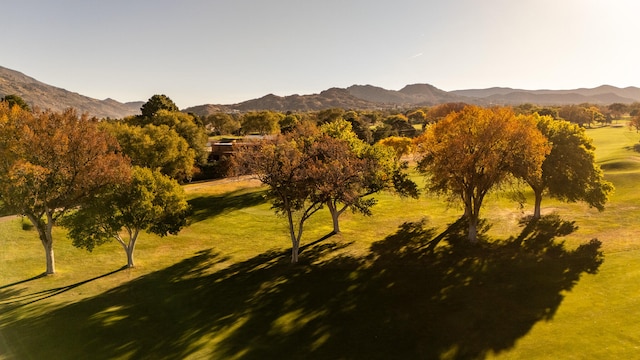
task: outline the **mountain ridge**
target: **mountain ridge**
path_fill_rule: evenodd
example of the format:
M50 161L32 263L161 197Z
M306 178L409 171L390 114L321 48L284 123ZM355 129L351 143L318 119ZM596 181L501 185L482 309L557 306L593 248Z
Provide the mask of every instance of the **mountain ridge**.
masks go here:
M234 104L205 104L185 108L181 110L203 116L218 112L239 112L269 110L285 112L290 111L315 111L333 108L368 110L390 108L403 108L435 105L450 102L461 102L482 105L515 105L525 103L531 103L541 105L558 105L588 103L601 104L640 102L640 88L631 86L623 88L607 85L603 85L593 88L584 88L564 90L527 90L503 87L446 91L426 83L415 83L407 85L399 90L390 90L372 85L353 85L346 88L330 88L316 94L279 96L272 94ZM57 111L72 107L80 112L101 118L120 118L139 114L144 101L121 103L111 98L100 100L89 97L41 82L20 72L0 66L0 97L12 94L20 96L32 107Z
M19 95L31 108L50 109L56 111L61 111L72 106L81 113L87 113L92 116L100 118L120 118L140 113L140 108L144 102L134 102L122 103L110 98L103 100L94 99L86 96L41 82L20 72L0 66L0 98L9 95Z

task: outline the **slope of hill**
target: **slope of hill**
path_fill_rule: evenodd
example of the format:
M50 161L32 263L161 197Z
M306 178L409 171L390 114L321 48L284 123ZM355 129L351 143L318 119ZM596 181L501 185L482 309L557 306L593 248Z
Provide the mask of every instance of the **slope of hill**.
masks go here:
M348 90L337 88L332 88L318 93L320 94L279 96L272 94L267 95L263 97L231 105L202 105L183 109L182 111L196 114L202 116L206 116L218 111L232 112L233 111L252 111L271 110L283 112L290 111L315 111L333 108L356 109L372 109L384 107L384 104L359 98L350 94Z
M24 99L32 108L49 109L56 111L60 111L70 107L74 108L80 113L87 113L91 116L102 118L106 117L119 118L140 113L140 108L144 102L121 103L112 99L100 100L88 97L43 83L19 72L6 68L0 66L0 97L12 94L17 95Z
M472 100L459 95L449 93L428 84L413 84L406 86L402 89L398 91L390 90L370 85L354 85L346 89L351 95L364 100L384 104L417 106L415 105L432 105L449 102L468 101Z
M568 90L527 90L496 87L484 89L474 89L450 91L451 94L473 98L478 102L501 104L510 104L533 103L541 105L557 105L587 103L599 104L624 103L632 103L640 100L640 88L635 87L619 88L608 85L604 85L594 88L584 88Z
M527 90L499 87L450 91L445 91L428 84L411 84L397 91L369 85L354 85L347 88L331 88L317 94L280 96L270 94L260 98L229 105L219 105L205 104L181 110L203 116L218 112L273 110L282 112L291 111L314 111L332 108L355 109L375 109L401 107L430 106L450 102L462 102L483 105L514 105L524 103L532 103L540 105L559 105L584 103L603 104L640 102L640 88L635 87L619 88L608 85L570 90ZM21 73L0 66L0 97L11 94L19 95L32 107L60 111L72 106L81 113L86 112L92 116L118 118L138 114L144 102L121 103L112 99L98 100L43 83Z

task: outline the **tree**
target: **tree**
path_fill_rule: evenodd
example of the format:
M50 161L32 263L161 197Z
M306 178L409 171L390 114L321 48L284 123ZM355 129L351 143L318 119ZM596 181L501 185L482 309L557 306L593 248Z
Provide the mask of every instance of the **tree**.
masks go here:
M165 125L172 129L186 141L191 149L195 152L195 164L203 164L206 160L206 151L205 149L208 138L205 128L197 123L195 118L191 115L176 111L172 111L160 109L151 117L140 116L127 119L129 124L143 127L147 125L153 125L158 126Z
M393 136L416 137L417 131L409 122L408 118L401 114L396 114L388 117L383 121L385 125L391 126ZM380 140L381 138L376 139Z
M457 112L462 110L468 104L457 102L459 103L447 103L434 106L429 109L426 114L426 124L431 123L435 123L443 119L448 115L453 112Z
M627 104L619 103L614 103L609 105L608 105L607 109L609 110L613 119L619 119L621 118L623 114L627 113L629 111L629 107Z
M240 121L235 118L232 115L225 113L220 112L209 115L205 120L205 124L209 126L214 134L219 135L235 134L239 130L241 126Z
M565 105L559 109L558 113L559 117L572 123L578 124L580 126L584 126L585 123L590 123L592 119L592 116L584 107L576 105Z
M348 209L366 215L371 215L371 208L378 201L370 196L385 190L391 190L402 196L418 197L417 185L411 181L405 171L408 166L397 158L395 150L390 147L379 145L370 145L360 140L352 130L350 123L344 120L338 120L321 126L321 132L335 139L342 140L345 144L329 142L327 138L323 140L330 152L331 156L325 155L325 162L316 166L324 167L315 181L316 188L320 194L315 196L324 198L332 216L334 234L340 232L339 217Z
M344 114L344 119L351 124L351 128L358 138L364 142L369 144L373 143L373 135L368 124L364 120L365 116L360 116L356 111L350 111Z
M453 112L437 123L428 128L426 132L416 139L420 156L417 169L426 176L429 181L428 188L432 191L450 196L461 201L465 207L464 216L468 223L468 236L471 243L477 243L477 229L482 202L489 191L502 184L511 177L524 178L540 173L543 160L549 150L548 142L532 122L517 118L510 108L483 108L475 106L467 106L459 112Z
M554 119L558 119L559 117L558 113L558 109L551 107L544 107L535 112L541 116L548 116Z
M585 109L585 110L590 118L588 122L590 128L592 124L596 122L601 123L605 123L606 119L605 115L601 113L599 108L595 106L590 106L586 108Z
M14 94L10 94L0 99L1 102L7 102L9 106L9 107L18 106L24 110L28 111L32 111L31 110L28 104L19 96Z
M276 213L286 217L292 246L291 263L297 263L300 244L305 222L323 206L324 199L315 197L314 179L310 174L309 170L313 168L312 163L321 157L318 143L308 128L298 127L295 131L253 144L245 146L232 158L235 174L250 173L268 187L268 196Z
M145 104L143 104L140 110L143 117L147 117L150 118L154 116L161 110L165 110L171 112L178 112L179 108L177 106L169 97L163 94L159 95L156 94L151 97Z
M539 130L548 140L551 145L550 153L546 157L542 165L542 172L538 174L533 173L524 179L534 191L535 201L533 219L539 219L541 215L541 205L542 197L545 192L551 197L563 201L571 202L584 201L590 206L602 211L610 193L614 190L613 185L604 179L603 172L595 161L595 148L582 127L562 120L554 120L546 116L532 116Z
M338 108L332 108L323 110L317 112L317 121L319 125L326 123L333 122L340 119L343 119L343 115L345 114L345 110Z
M95 121L84 116L78 117L73 109L58 114L50 111L33 114L17 107L9 109L6 103L0 103L0 138L0 152L2 160L0 164L0 196L8 209L25 216L33 223L45 251L46 259L46 274L55 274L55 266L52 230L57 220L67 212L96 196L107 186L121 181L128 176L128 163L120 153L115 139L99 129Z
M629 129L635 129L637 133L640 132L640 114L632 117L628 124L629 125Z
M68 233L73 242L74 246L92 251L94 247L114 239L123 247L127 257L127 267L134 267L134 252L140 231L144 231L161 236L171 234L175 235L185 226L189 208L183 188L174 180L156 170L140 167L133 167L129 181L113 185L110 189L91 201L84 204L75 211L65 217L62 224L69 229Z
M407 114L407 118L408 118L411 124L417 124L421 125L425 123L427 119L427 116L425 110L421 109L417 109L413 111L412 111Z
M301 120L300 116L291 113L287 113L284 117L280 119L278 124L281 132L284 133L291 131L299 124Z
M413 142L411 138L405 137L392 136L381 140L380 145L391 147L395 152L396 156L396 160L399 161L403 156L411 154L413 150Z
M270 111L262 111L258 112L250 112L244 115L242 121L242 130L244 134L256 133L262 135L266 135L278 133L280 130L279 124L280 120L284 118L283 114Z
M131 125L120 122L102 124L109 132L116 137L124 154L130 158L132 165L146 167L158 171L179 181L186 181L192 179L196 154L184 138L166 125L157 125L149 124L143 127Z

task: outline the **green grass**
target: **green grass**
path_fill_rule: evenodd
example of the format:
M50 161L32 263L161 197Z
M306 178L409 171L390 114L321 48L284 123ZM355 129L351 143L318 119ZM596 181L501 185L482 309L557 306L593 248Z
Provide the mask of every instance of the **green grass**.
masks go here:
M640 228L640 193L635 188L640 176L640 154L633 149L640 137L624 128L587 130L597 147L597 158L617 190L603 213L580 204L567 204L545 199L542 212L548 215L538 226L523 227L517 222L532 210L531 201L521 208L504 194L489 197L481 215L486 219L485 244L476 247L460 246L463 232L455 222L462 210L426 195L415 201L382 194L371 218L347 213L342 218L342 234L326 238L332 227L326 211L311 219L304 234L300 265L289 265L289 244L284 220L275 216L256 182L226 180L185 186L195 210L191 225L178 235L164 238L143 234L136 252L137 268L122 270L127 258L115 242L96 248L92 254L72 247L61 229L55 229L56 275L43 278L44 253L34 230L23 230L20 217L0 220L0 359L173 359L182 358L249 359L289 358L304 359L467 359L471 358L534 359L635 358L640 342L640 311L636 303L640 293Z

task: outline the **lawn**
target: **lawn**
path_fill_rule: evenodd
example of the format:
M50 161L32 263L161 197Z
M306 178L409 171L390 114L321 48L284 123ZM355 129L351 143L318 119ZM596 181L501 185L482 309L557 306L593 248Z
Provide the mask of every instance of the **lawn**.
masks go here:
M640 349L640 311L636 303L640 295L640 193L635 188L640 176L640 154L633 149L640 136L623 127L587 130L597 147L598 160L617 189L603 213L580 204L566 204L546 199L542 202L544 219L535 226L518 223L533 208L530 200L522 208L503 193L489 197L483 210L486 226L481 247L462 246L463 231L456 221L462 210L437 198L426 195L416 200L382 194L371 218L349 213L343 216L340 235L327 236L333 227L326 211L311 219L304 234L300 264L290 265L285 221L273 214L258 183L244 179L192 184L185 187L194 210L190 226L177 235L163 238L143 234L136 251L136 269L122 269L127 257L116 242L96 248L92 253L71 247L62 229L55 229L57 274L43 278L44 254L34 230L23 230L21 218L2 218L0 228L0 359L272 359L537 359L634 358Z

